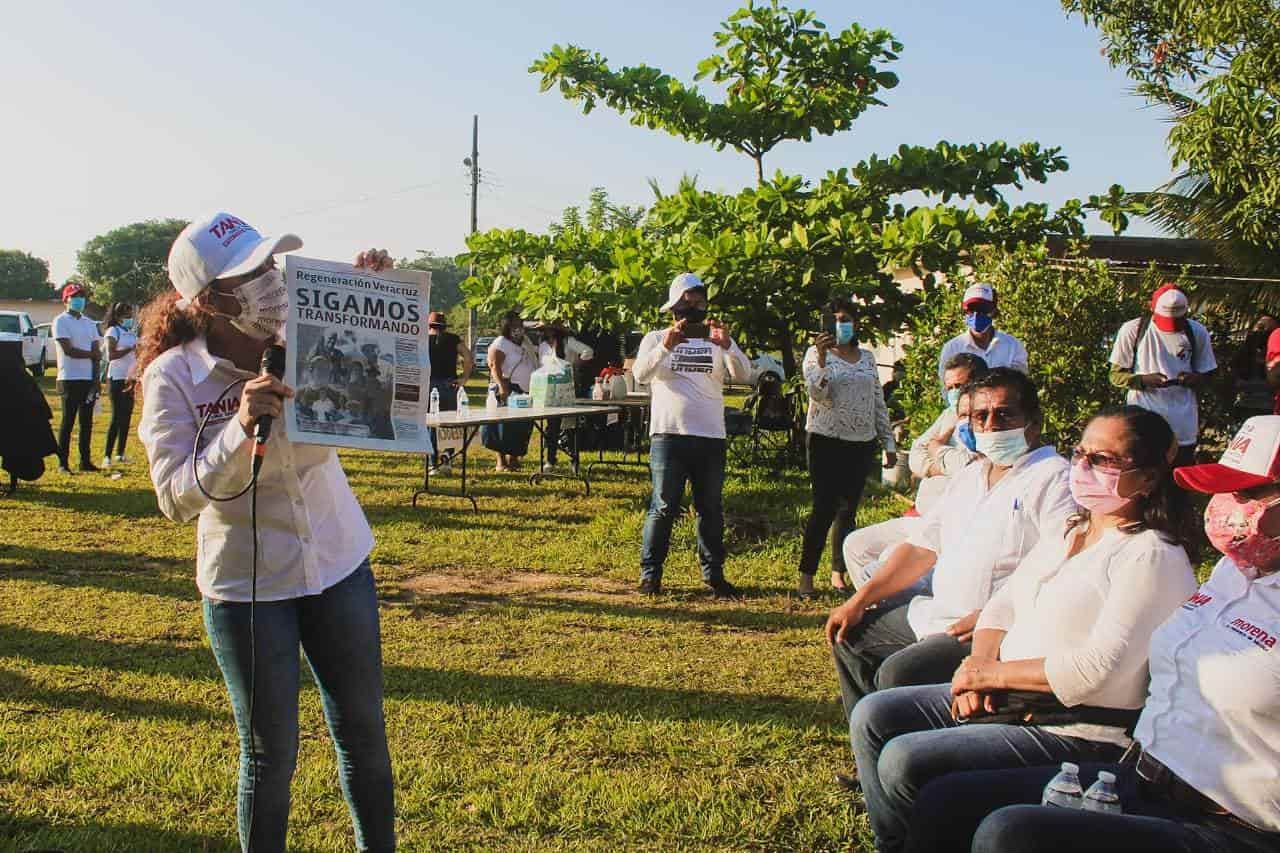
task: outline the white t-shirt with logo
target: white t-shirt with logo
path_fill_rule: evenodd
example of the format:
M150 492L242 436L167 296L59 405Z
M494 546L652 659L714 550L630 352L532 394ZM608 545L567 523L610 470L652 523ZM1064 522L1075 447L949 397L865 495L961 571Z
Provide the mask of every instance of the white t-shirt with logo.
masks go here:
M129 353L123 357L111 360L108 367L108 379L113 380L124 380L129 378L136 361L136 355L132 348L136 347L137 339L136 334L117 325L107 330L104 337L114 339L118 349L132 349Z
M1134 318L1120 327L1110 358L1111 365L1139 374L1160 373L1172 379L1183 373L1206 373L1216 369L1217 365L1208 331L1198 322L1188 319L1188 331L1163 332L1151 321L1139 342L1138 335L1142 318ZM1172 387L1128 391L1127 402L1158 413L1169 422L1179 445L1194 445L1198 438L1198 406L1195 391L1178 384ZM1189 333L1195 336L1195 364L1192 363Z
M651 401L650 435L670 434L724 439L726 435L724 415L723 386L726 375L738 382L749 382L751 369L749 361L735 342L727 350L708 339L688 339L669 351L662 345L667 329L649 332L641 342L633 368L635 382L650 385Z
M88 351L94 342L101 339L97 323L83 314L77 317L68 312L64 312L55 318L52 325L52 335L55 340L68 339L72 348ZM59 346L57 380L91 380L93 376L93 360L87 357L81 358L67 356Z

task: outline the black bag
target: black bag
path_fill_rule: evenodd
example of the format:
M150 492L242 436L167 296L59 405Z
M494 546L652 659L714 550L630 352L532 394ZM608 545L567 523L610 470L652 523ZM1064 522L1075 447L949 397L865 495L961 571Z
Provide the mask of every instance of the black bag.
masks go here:
M995 713L983 713L960 720L960 724L996 724L1038 726L1058 726L1084 723L1121 728L1131 735L1142 709L1120 709L1085 706L1066 707L1054 694L1032 691L1009 691L996 696L997 709Z

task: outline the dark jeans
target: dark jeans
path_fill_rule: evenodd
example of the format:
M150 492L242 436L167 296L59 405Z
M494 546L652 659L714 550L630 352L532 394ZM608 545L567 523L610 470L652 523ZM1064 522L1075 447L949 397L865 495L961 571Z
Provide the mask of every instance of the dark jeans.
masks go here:
M918 641L907 620L908 605L904 603L897 606L882 605L866 612L861 622L846 634L846 638L832 648L846 719L852 715L855 707L863 697L876 691L896 687L949 682L961 661L971 653L971 642L962 643L947 634L935 634Z
M1111 764L1081 764L1081 781L1087 788L1102 769L1117 773L1123 816L1039 806L1044 785L1060 770L1057 764L1021 769L957 772L932 780L918 795L905 849L915 853L1068 853L1085 849L1107 853L1271 853L1280 852L1280 834L1253 833L1225 819L1182 813L1172 804L1144 796L1131 769Z
M660 580L669 548L672 526L679 511L686 480L691 484L694 508L698 515L697 532L698 553L704 581L713 583L722 580L725 551L723 540L723 517L722 496L725 468L725 440L672 434L652 435L649 456L653 490L649 508L644 522L641 558L641 580Z
M562 424L562 419L557 417L546 419L542 440L546 451L547 462L554 465L557 461Z
M832 571L844 572L843 541L856 527L856 513L879 446L874 442L850 442L814 433L808 433L808 465L812 488L812 510L804 532L799 572L810 576L816 572L824 542L829 531L832 553Z
M299 643L308 660L335 746L341 787L354 823L357 849L384 852L395 848L393 779L385 732L379 620L373 577L367 559L343 580L318 595L256 604L256 668L253 728L258 771L255 780L249 742L250 604L203 599L204 618L210 643L228 689L240 741L238 796L239 832L242 848L263 852L285 850L291 783L298 750Z
M79 449L80 461L82 465L92 464L91 436L94 405L95 399L93 395L97 385L94 380L58 380L62 401L62 417L59 434L59 460L63 466L69 466L70 438L77 416L80 422L79 433Z
M432 379L431 388L440 392L440 404L439 408L441 412L455 411L457 407L457 389L453 384L455 380L440 380ZM432 458L433 464L438 464L440 455L436 449L437 439L436 429L430 429L430 436L433 449Z
M117 447L115 455L124 456L134 403L134 395L132 387L128 380L112 380L110 382L110 394L112 405L112 416L107 435L105 456L112 456L113 447Z
M869 819L879 851L900 851L905 844L916 796L930 780L961 770L1013 768L1071 761L1116 761L1123 750L1115 745L1052 734L1039 727L996 724L957 724L951 715L950 684L939 684L886 690L863 698L850 717L850 736ZM1076 844L1086 848L1082 838L1076 838Z

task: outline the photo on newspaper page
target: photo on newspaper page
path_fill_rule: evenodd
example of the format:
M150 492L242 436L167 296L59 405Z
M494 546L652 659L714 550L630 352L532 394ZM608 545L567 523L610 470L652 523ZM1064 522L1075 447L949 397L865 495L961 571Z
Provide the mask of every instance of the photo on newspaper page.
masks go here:
M430 453L430 434L424 423L430 391L430 371L426 322L429 301L430 272L401 268L375 272L348 264L286 255L284 275L290 301L286 332L286 383L294 388L295 396L285 402L286 434L291 441L372 450L413 453Z

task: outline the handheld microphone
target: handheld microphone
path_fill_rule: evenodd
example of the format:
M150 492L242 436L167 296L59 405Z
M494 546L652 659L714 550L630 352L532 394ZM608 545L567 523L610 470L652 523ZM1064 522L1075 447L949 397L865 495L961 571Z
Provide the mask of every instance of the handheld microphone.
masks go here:
M254 431L254 456L252 464L252 471L255 478L261 467L272 426L273 419L266 414L256 419ZM260 366L260 376L270 375L282 380L285 370L286 352L284 348L275 344L266 347L262 354Z

